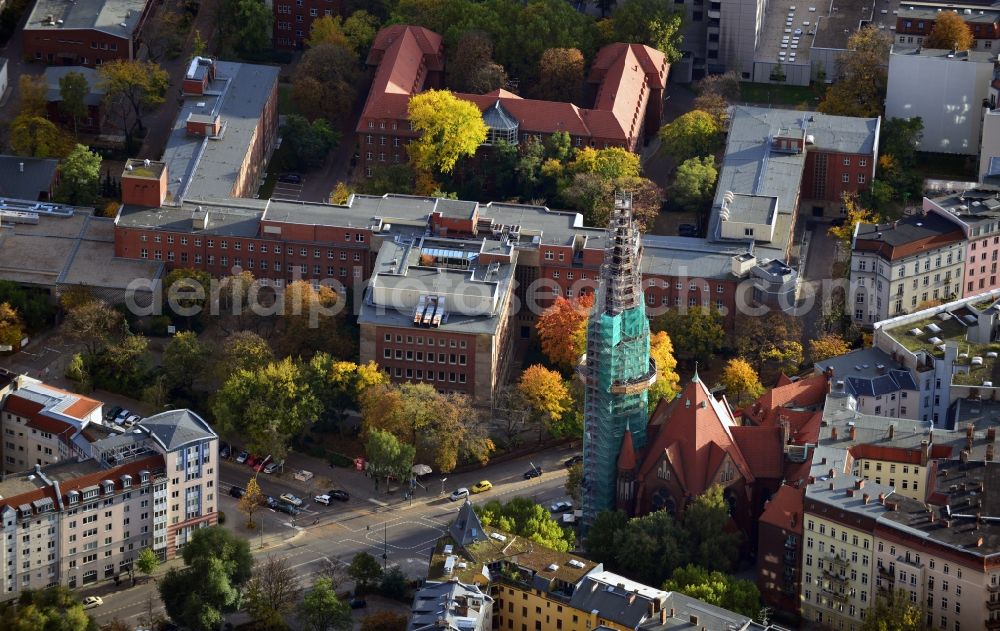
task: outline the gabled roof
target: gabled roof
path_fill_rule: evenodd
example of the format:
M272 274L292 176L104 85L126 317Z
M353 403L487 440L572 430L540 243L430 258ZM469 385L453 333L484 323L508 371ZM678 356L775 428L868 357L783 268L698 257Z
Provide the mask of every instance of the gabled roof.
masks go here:
M467 498L460 509L458 514L449 528L449 533L456 542L463 547L467 547L473 543L485 539L487 535L479 518L471 502Z
M742 453L733 436L732 430L737 424L727 403L715 399L696 375L669 407L659 406L654 413L651 424L660 426L640 469L639 478L645 478L655 466L659 454L666 451L676 472L680 467L684 470L683 482L678 472L678 480L684 487L685 492L693 496L699 495L710 486L718 467L728 455L747 481L753 481L755 476L750 465Z
M173 451L194 442L218 437L212 429L200 416L188 409L166 411L143 419L136 426L146 431L165 451Z
M633 471L636 465L636 456L631 431L627 428L623 436L621 447L619 454L617 465L620 471Z
M781 374L776 386L765 392L752 404L742 410L742 415L758 425L776 425L781 417L785 417L790 408L817 408L821 407L828 390L828 378L821 374L793 381ZM803 421L809 417L803 417Z
M739 450L747 461L755 477L780 479L782 475L784 458L783 454L782 431L780 427L755 426L734 426L731 431Z
M804 488L797 488L787 485L782 485L766 504L759 521L780 528L791 530L798 533L802 532L802 523Z

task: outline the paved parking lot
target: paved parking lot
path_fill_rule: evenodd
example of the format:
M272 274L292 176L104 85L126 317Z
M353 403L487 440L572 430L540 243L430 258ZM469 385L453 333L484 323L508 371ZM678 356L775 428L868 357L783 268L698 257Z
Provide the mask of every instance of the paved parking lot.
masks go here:
M300 183L276 182L274 189L272 193L272 198L298 201L300 198L305 181L304 177Z

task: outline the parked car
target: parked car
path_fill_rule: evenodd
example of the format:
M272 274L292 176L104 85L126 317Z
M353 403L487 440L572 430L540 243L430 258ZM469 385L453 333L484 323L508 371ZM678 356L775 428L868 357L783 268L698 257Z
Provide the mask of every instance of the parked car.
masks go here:
M322 494L324 495L319 495L314 497L314 502L328 506L329 506L332 500L331 496L326 494Z
M230 496L238 499L243 497L247 491L240 487L236 486L232 486L229 492Z
M103 604L102 598L97 596L89 596L83 599L83 608L86 609L97 607Z
M275 509L279 503L274 497L270 496L262 496L260 501L262 506L266 506L269 508Z
M573 508L573 504L568 501L561 501L554 504L550 506L551 512L557 513L561 513L571 511Z
M366 608L367 604L365 599L360 597L355 597L350 600L350 607L353 609L357 609Z
M475 494L484 492L492 489L492 483L487 480L483 480L472 486L471 492Z
M278 502L274 509L281 512L294 516L299 515L301 511L295 506L291 504L284 502Z
M279 499L292 505L297 507L304 503L302 499L290 493L286 493L281 495Z
M222 458L229 458L231 454L231 450L230 446L226 443L220 443L220 448L219 453Z
M679 236L688 237L695 237L699 236L699 232L697 226L693 224L683 223L678 226L678 232Z
M251 453L246 460L247 467L248 466L251 468L256 468L259 462L259 458Z
M331 498L340 501L344 502L349 501L350 497L348 493L345 491L337 489L330 489L327 493Z
M117 417L122 410L122 406L114 406L109 410L105 416L106 420L112 420Z
M283 173L278 176L277 181L285 183L291 183L298 184L302 182L302 176L296 173Z
M469 497L469 490L464 487L455 490L450 496L450 501L457 501Z
M249 453L244 450L237 455L236 462L241 464L246 462L249 457Z
M569 468L583 461L583 456L578 454L567 459L564 463L565 467Z
M279 463L274 462L270 462L263 468L263 472L267 474L272 474L276 472L280 466Z
M128 410L123 408L114 419L115 424L122 425L125 419L132 415L132 412Z
M122 424L126 428L130 428L143 419L138 415L133 414L126 418Z
M523 479L527 480L542 476L543 470L541 467L534 466L523 474Z

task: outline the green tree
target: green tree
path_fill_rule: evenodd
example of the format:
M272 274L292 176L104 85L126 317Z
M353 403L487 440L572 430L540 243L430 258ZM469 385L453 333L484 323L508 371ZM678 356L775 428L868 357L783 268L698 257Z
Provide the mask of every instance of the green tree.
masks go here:
M18 103L17 116L45 116L47 109L47 97L48 87L43 75L22 74L18 81Z
M539 65L539 80L536 89L537 98L546 100L578 103L581 99L584 81L585 60L581 51L575 48L549 48L543 52Z
M85 145L77 144L59 166L59 181L55 193L55 201L76 206L83 206L92 205L98 197L102 159L98 153L90 151Z
M96 631L98 624L89 617L75 594L62 585L36 590L24 590L17 601L0 608L0 628L12 631Z
M275 360L273 353L267 342L259 334L249 331L237 331L224 340L220 357L218 358L216 372L220 381L224 382L233 374L241 370L255 371L263 368Z
M159 558L151 548L143 548L140 552L135 561L136 569L141 573L148 577L158 568L160 563Z
M624 531L628 523L628 515L620 511L608 511L598 513L588 531L584 544L587 550L587 557L596 561L610 566L614 565L615 555L618 550L615 546L615 537L619 532Z
M671 577L662 585L665 591L676 591L700 600L709 604L742 614L750 618L755 618L760 610L760 592L752 580L736 579L719 571L711 571L696 565L691 564L676 569Z
M415 449L412 445L400 442L391 432L374 429L369 431L365 447L368 469L376 480L376 485L379 478L385 476L388 490L388 477L394 475L400 480L408 479L414 462L415 454Z
M268 453L277 461L282 460L288 452L288 441L319 416L321 410L320 403L312 393L303 376L301 366L287 358L255 370L240 370L232 374L219 391L212 406L215 418L225 433L246 437L248 448L257 453Z
M615 553L612 567L632 578L648 585L660 585L678 567L687 563L691 552L688 541L688 531L679 524L669 512L660 510L629 521L627 527L617 533L614 538Z
M683 527L686 534L687 550L690 559L698 559L706 569L727 572L733 569L738 559L741 535L726 528L732 521L722 487L716 484L697 497L683 512Z
M127 105L126 117L131 113L140 131L144 129L143 117L146 112L163 104L169 83L169 77L166 71L157 64L138 60L114 60L99 66L98 71L98 85L104 91L106 100L110 103L120 101ZM132 127L126 124L126 133L130 133Z
M763 316L737 315L735 329L741 333L736 338L736 353L760 370L762 383L771 383L777 378L779 371L788 374L794 373L802 362L804 350L801 343L802 335L801 321L780 311L772 311Z
M376 35L380 25L379 19L365 10L357 10L348 15L344 20L342 29L353 50L366 54Z
M612 26L616 41L642 43L650 46L664 53L671 63L679 61L681 57L679 47L683 39L681 31L682 23L682 12L677 10L673 4L662 0L625 0L611 13Z
M90 91L90 87L84 75L78 72L69 72L59 78L60 94L59 108L66 115L70 117L73 123L74 136L78 133L78 126L79 120L87 115L88 111L86 99Z
M921 607L917 604L911 603L907 591L898 588L889 594L879 593L876 597L874 604L868 611L862 626L862 631L926 631L928 628L924 621L925 616Z
M11 123L10 132L10 143L11 149L16 155L28 157L45 158L62 157L66 154L71 143L63 131L50 121L41 116L27 115L20 115Z
M881 113L886 94L889 50L892 42L891 37L871 24L850 35L845 52L841 55L837 63L837 76L835 82L828 87L823 101L817 106L820 112L844 116L867 117L877 116Z
M394 565L385 571L380 581L379 588L380 594L386 597L399 600L405 597L408 584L408 580L406 576L399 567Z
M64 322L64 330L71 339L83 343L86 352L85 359L92 359L105 348L115 334L121 331L124 324L124 319L122 315L102 301L96 300L75 306L67 312Z
M188 394L192 392L194 382L202 376L208 366L211 352L198 338L196 333L189 331L183 331L177 333L164 348L162 360L162 365L168 388Z
M963 17L954 10L945 10L935 16L934 23L929 34L924 38L923 47L930 49L942 49L960 51L969 51L974 45L974 37L971 29Z
M282 136L285 142L289 143L291 159L294 166L299 169L309 169L316 168L322 165L330 151L340 143L340 134L332 128L327 120L318 118L311 123L305 117L295 114L286 115L285 122L282 127Z
M383 570L377 559L367 552L360 552L355 555L347 569L347 573L356 583L356 593L366 593L369 586L380 580L383 574Z
M285 627L284 618L296 609L302 590L297 573L291 568L286 559L272 554L255 565L252 576L246 585L244 596L247 608L251 616L258 624L272 629Z
M517 536L524 537L556 551L565 552L573 548L576 537L571 529L561 527L552 517L546 507L527 497L516 497L504 503L495 500L475 508L484 526L489 526Z
M450 173L460 157L473 155L487 137L487 128L478 107L472 103L458 98L446 90L429 90L411 97L408 107L409 117L412 126L420 135L408 148L411 161L417 168L430 172Z
M337 597L334 586L329 578L321 577L314 582L312 588L305 595L302 603L299 607L297 617L307 631L346 631L351 628L352 624L351 612L348 603L342 601Z
M185 317L189 328L191 328L193 318L198 315L205 314L205 308L211 296L212 276L204 271L191 268L175 268L168 273L162 282L163 300L170 312L179 317Z
M582 463L574 463L567 471L567 480L564 487L567 493L576 503L580 503L582 498L581 491L582 491L583 471Z
M255 0L223 0L219 8L219 17L216 21L218 32L218 50L222 57L239 57L257 59L271 49L273 15L268 6Z
M357 192L363 194L381 196L388 193L405 194L414 194L415 174L411 165L403 163L384 166L378 166L373 169L372 177L360 177L355 183Z
M358 68L356 55L346 47L330 43L322 43L311 48L304 53L293 75L292 82L292 94L296 111L311 120L322 118L337 124L351 113L357 94L356 89L361 78Z
M674 183L671 189L671 196L674 202L686 210L706 213L713 197L718 173L715 162L714 156L688 158L677 167Z
M312 390L323 406L325 419L339 421L348 409L359 410L361 397L368 387L387 384L389 378L374 361L361 365L348 361L338 361L326 353L316 353L306 367L307 376Z
M721 349L725 339L725 332L722 325L722 316L715 310L697 307L688 309L686 314L676 310L668 310L654 321L654 329L668 333L678 356L684 359L698 360L707 363L716 352Z
M916 153L923 135L924 126L922 118L918 116L906 119L895 117L885 119L881 125L879 151L882 156L890 155L904 167L911 166L914 162Z
M92 391L92 381L86 363L82 354L76 352L72 357L65 371L65 376L76 384L78 391L85 393Z
M503 68L492 59L493 51L493 41L488 33L478 30L471 30L463 34L455 47L450 50L449 61L446 67L449 86L460 92L483 94L505 86L506 74Z
M205 631L218 628L222 622L224 613L235 609L239 599L239 590L252 576L253 559L247 542L219 526L195 530L183 551L184 568L170 570L159 582L159 592L167 613L172 620L195 631Z
M765 390L761 383L758 375L749 362L741 358L732 358L726 363L720 380L725 387L727 395L734 406L741 407L748 404L758 398Z
M672 122L665 125L659 130L659 136L665 150L678 161L682 162L690 158L710 155L720 148L722 141L722 130L717 120L708 112L693 110L680 116Z

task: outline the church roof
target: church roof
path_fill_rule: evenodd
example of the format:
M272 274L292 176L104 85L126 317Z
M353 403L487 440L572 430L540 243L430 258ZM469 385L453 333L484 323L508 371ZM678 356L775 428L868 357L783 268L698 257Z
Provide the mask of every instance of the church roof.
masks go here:
M620 471L630 471L634 470L637 461L631 431L626 428L623 438L617 464Z
M818 374L796 381L792 381L782 374L779 378L777 385L764 393L752 404L743 410L743 415L759 425L772 424L777 424L780 416L784 416L788 408L809 408L821 406L828 391L828 377L822 374Z
M657 406L652 423L661 425L640 470L640 477L647 475L652 469L659 458L655 456L665 451L670 462L686 492L692 495L699 495L709 487L719 466L729 457L747 481L754 481L755 474L733 436L733 429L737 424L727 403L715 399L700 379L691 381L669 407Z

